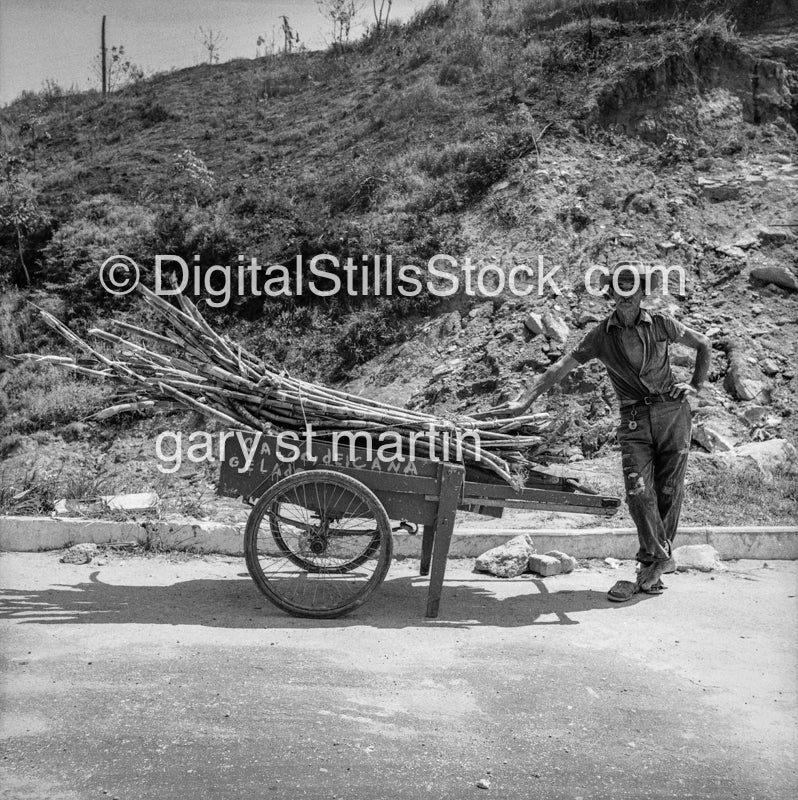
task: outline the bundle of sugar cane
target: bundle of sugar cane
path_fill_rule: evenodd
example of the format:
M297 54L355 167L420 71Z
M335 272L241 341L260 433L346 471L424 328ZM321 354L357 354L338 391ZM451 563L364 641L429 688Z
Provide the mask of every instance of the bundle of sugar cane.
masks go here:
M137 289L165 323L165 333L157 333L119 320L111 323L123 335L94 328L88 334L115 347L115 357L107 356L76 335L52 315L39 309L45 321L88 357L84 359L26 353L19 357L52 364L81 374L115 380L130 392L130 399L95 415L101 418L125 411L172 405L192 408L230 428L257 432L304 431L310 426L316 438L329 441L338 431L365 431L378 438L382 431L396 432L421 458L436 455L450 457L449 445L456 443L465 463L493 472L514 486L519 480L510 472L510 464L528 464L520 450L532 456L544 449L553 424L545 412L518 417L478 419L463 415L444 417L396 406L294 378L216 333L188 298L177 295L179 308L142 286Z

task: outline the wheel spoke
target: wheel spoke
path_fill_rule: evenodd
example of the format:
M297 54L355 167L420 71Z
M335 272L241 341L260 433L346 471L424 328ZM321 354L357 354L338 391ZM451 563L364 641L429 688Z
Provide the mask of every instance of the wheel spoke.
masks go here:
M296 473L275 484L259 501L247 524L246 549L248 567L259 588L279 606L292 613L309 616L325 617L338 616L360 605L383 579L389 565L391 549L390 528L384 509L371 491L348 475L323 470Z

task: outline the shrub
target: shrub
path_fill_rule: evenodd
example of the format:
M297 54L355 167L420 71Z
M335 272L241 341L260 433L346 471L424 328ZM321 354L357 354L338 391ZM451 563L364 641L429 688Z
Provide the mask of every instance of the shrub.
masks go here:
M147 97L139 103L136 112L139 119L144 123L145 127L149 127L171 119L175 119L176 115L172 113L159 101L151 97Z
M456 64L451 63L447 63L441 66L437 76L437 83L442 86L459 85L466 77L466 70L462 67Z

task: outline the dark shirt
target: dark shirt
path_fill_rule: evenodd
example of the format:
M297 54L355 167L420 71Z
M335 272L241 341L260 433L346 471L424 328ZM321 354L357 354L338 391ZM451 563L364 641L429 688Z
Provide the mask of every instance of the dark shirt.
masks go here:
M648 395L662 394L668 391L675 383L669 360L669 343L678 341L684 335L685 326L667 314L655 312L651 313L641 308L634 328L641 340L643 348L643 361L640 370L633 366L622 344L621 335L623 326L614 313L598 324L585 335L570 355L581 365L595 358L599 359L605 366L621 406L638 402Z

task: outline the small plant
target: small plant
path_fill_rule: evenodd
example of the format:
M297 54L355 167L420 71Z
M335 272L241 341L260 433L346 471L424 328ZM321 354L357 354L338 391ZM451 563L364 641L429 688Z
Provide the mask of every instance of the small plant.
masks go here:
M10 233L14 238L21 267L25 278L26 284L30 286L30 273L25 260L25 246L26 238L30 233L48 222L48 217L39 204L38 195L31 179L25 172L20 161L12 157L5 160L4 173L0 182L0 235L4 232Z
M669 165L681 163L685 161L689 161L691 156L691 149L689 141L672 133L668 133L665 140L660 147L660 163L663 165Z
M191 149L187 148L173 158L172 173L174 180L175 188L185 196L192 198L194 203L198 204L201 197L211 194L215 187L215 178L213 173L204 162Z
M114 45L105 52L105 71L103 73L102 54L98 54L92 66L92 70L97 78L102 81L103 75L105 75L106 86L108 91L124 88L126 86L140 82L144 77L144 69L130 60L127 56L124 45Z

